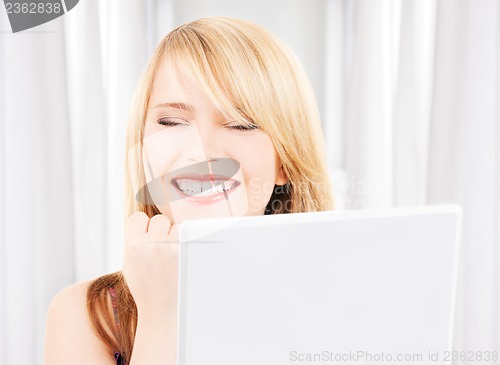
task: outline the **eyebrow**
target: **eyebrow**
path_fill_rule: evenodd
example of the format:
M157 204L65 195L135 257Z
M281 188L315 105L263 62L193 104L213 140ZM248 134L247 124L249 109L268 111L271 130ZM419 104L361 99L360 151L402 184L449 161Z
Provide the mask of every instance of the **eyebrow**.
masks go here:
M164 107L168 107L185 110L188 111L193 111L196 109L191 105L186 103L180 102L164 102L166 103L161 103L154 106L153 109L155 108Z

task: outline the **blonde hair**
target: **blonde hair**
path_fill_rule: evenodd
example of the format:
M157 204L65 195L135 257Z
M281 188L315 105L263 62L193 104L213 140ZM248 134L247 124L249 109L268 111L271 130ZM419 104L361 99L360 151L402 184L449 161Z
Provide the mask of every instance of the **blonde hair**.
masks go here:
M142 146L146 114L154 79L160 65L167 61L182 73L192 76L200 89L205 92L222 112L256 124L268 134L282 163L283 171L288 181L284 186L275 186L264 214L276 214L330 210L335 209L326 160L324 142L318 109L310 83L297 58L281 40L260 26L249 21L226 17L214 17L200 19L180 26L170 32L158 45L135 94L127 131L125 169L125 223L135 211L143 211L150 217L161 213L151 201L147 189L142 162ZM120 271L96 279L88 292L88 307L96 332L112 351L119 350L129 359L132 351L137 315L135 304ZM106 310L90 302L99 298L102 305L106 293L102 294L104 288L114 287L120 304L118 314L121 332L117 333L111 317L104 320L112 329L115 339L107 335L96 314L98 310Z

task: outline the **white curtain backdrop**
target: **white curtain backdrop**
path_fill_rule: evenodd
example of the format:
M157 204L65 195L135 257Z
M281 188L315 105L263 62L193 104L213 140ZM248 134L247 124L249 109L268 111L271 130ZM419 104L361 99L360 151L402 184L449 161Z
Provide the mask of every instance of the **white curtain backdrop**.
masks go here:
M0 78L1 132L1 160L0 179L2 186L1 195L1 236L0 279L1 291L0 362L7 364L40 364L45 314L49 301L57 288L75 281L74 209L73 197L70 128L68 113L64 35L61 22L55 22L35 32L13 35L8 33L9 27L3 6L1 12L0 58L2 63Z
M458 297L455 342L456 350L500 350L500 149L500 3L496 0L331 0L314 1L288 0L241 2L226 0L107 0L82 0L72 11L50 23L12 35L6 13L0 8L0 364L42 364L45 313L52 297L67 285L121 269L123 232L123 169L125 129L133 90L157 42L176 25L202 16L227 15L254 20L281 36L301 59L314 87L323 116L323 122L338 209L363 209L458 202L464 208L461 273Z
M334 169L339 168L335 186L341 209L356 209L449 203L457 203L463 207L461 274L459 284L454 348L459 351L498 351L500 347L500 29L500 3L495 0L424 0L412 1L356 0L352 1L330 0L328 8L330 23L327 29L327 79L325 119L330 161Z
M88 0L80 2L71 12L45 25L17 34L10 34L7 15L1 10L0 67L1 135L2 139L0 179L1 187L0 235L1 239L0 274L0 364L42 364L45 315L50 301L58 291L72 283L89 279L120 268L122 251L124 133L131 96L139 75L151 50L153 40L148 13L143 1L119 1L100 2Z

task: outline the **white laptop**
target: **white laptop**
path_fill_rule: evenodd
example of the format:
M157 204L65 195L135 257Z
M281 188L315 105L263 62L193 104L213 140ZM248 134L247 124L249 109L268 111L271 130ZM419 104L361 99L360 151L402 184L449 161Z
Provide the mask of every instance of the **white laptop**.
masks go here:
M185 221L180 226L178 365L269 365L355 363L397 363L448 364L445 352L452 347L454 309L462 210L457 204L372 210L316 212L231 218L204 219Z

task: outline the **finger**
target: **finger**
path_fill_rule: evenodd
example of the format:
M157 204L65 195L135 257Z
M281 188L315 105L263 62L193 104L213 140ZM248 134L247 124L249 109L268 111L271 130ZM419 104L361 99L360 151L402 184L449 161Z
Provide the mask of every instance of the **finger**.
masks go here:
M178 243L179 239L178 230L178 224L173 224L170 229L169 233L168 234L169 240L170 240L174 241Z
M168 233L168 236L173 239L178 240L178 224L172 224Z
M173 224L168 234L168 238L166 239L173 244L169 246L174 252L178 253L179 248L178 229L178 224Z
M161 214L157 214L151 218L148 228L148 235L152 240L159 241L166 241L167 237L169 231L171 226L171 222L169 218L165 215Z
M142 212L143 211L139 211L132 214L129 218L127 222L125 233L126 237L126 240L132 241L137 238L146 233L149 221L149 218L146 213Z

